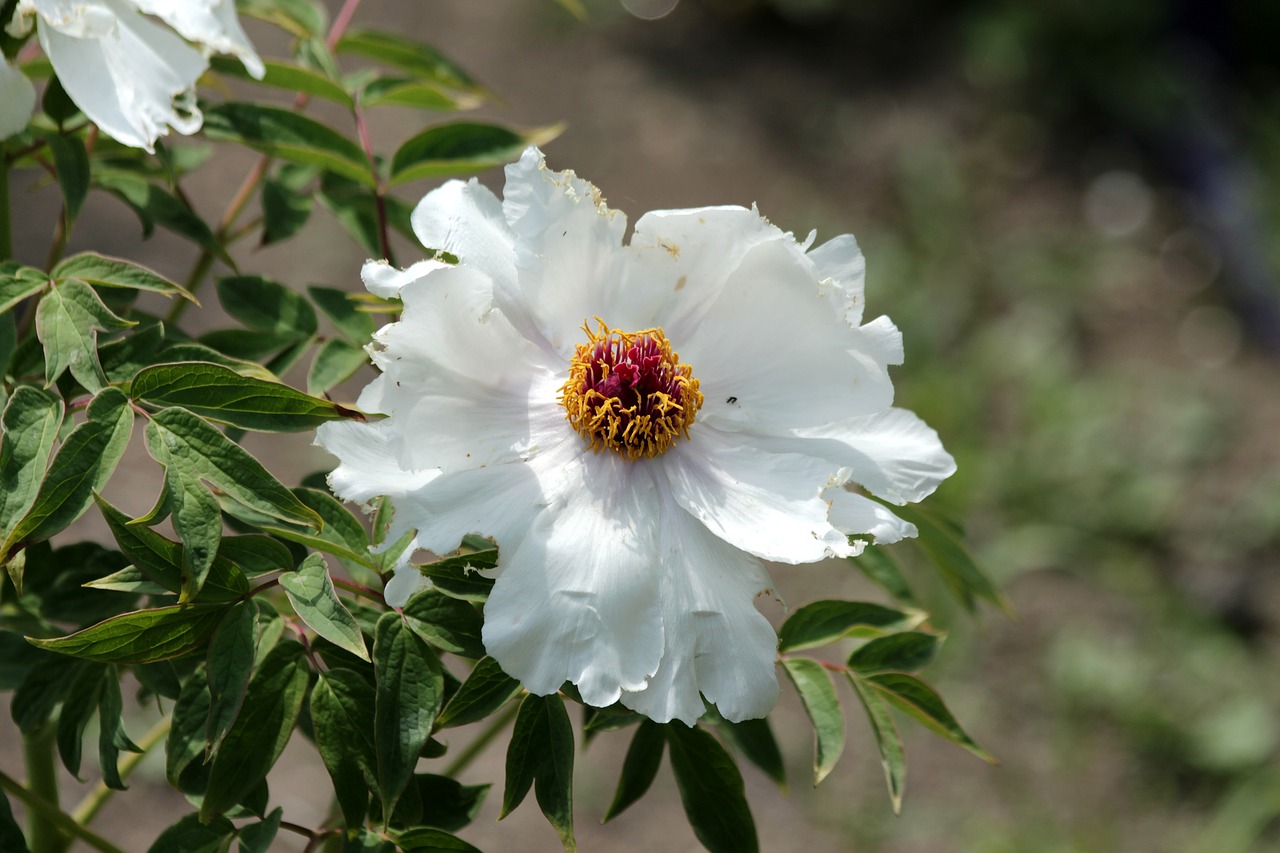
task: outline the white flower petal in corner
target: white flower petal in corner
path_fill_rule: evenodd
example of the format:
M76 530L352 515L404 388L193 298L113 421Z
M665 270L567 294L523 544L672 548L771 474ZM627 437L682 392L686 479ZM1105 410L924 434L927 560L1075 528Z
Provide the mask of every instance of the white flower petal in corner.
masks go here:
M589 705L621 703L659 721L695 723L710 701L730 721L762 717L777 701L776 636L754 601L772 586L760 559L802 563L859 552L845 534L868 534L885 543L916 532L882 506L842 487L852 481L889 500L917 500L955 469L934 433L911 414L893 409L888 366L902 361L901 336L885 317L862 324L863 262L853 238L838 238L814 250L766 222L755 209L723 208L654 212L642 217L628 246L623 216L608 208L597 189L571 172L552 172L534 147L509 169L503 202L478 185L452 182L426 196L414 214L414 228L427 248L457 255L457 266L425 261L403 272L372 262L363 273L369 290L404 301L401 319L378 332L371 353L382 374L361 395L360 406L387 416L382 421L325 426L317 439L341 460L330 481L341 497L358 500L386 494L394 504L396 533L417 529L419 547L445 554L469 532L490 537L500 549L482 635L488 652L532 693L549 694L570 680ZM419 581L403 569L386 591L394 602Z
M34 109L36 98L36 93L33 85L20 70L10 65L0 55L0 140L6 139L20 132L27 127Z
M160 17L184 38L204 48L207 53L224 53L236 56L255 79L262 79L265 73L263 64L244 31L237 17L234 0L132 0L142 12Z

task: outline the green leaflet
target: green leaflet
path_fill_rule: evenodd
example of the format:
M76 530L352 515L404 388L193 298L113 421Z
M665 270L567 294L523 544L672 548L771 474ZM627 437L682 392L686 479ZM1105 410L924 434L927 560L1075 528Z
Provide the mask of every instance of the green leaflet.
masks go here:
M907 612L872 603L835 600L824 600L808 604L796 610L783 624L779 630L779 651L784 653L826 645L847 636L876 636L917 626L924 618L925 614L918 612Z
M670 760L686 815L700 842L712 853L753 853L759 849L754 823L746 800L743 779L731 757L710 733L700 728L690 728L677 721L667 726Z
M7 536L34 501L63 418L62 399L28 386L19 386L10 398L2 416L4 433L0 440L0 536Z
M518 158L523 150L531 144L543 144L559 135L563 129L560 125L519 132L495 125L470 122L458 122L431 127L403 143L393 156L391 164L391 182L392 186L416 180L472 173L508 163Z
M784 658L782 662L784 670L798 693L814 729L815 745L813 772L815 786L821 783L834 768L844 748L845 742L845 729L843 712L829 673L819 662L806 658Z
M514 727L506 758L506 780L501 817L505 817L521 804L531 786L535 786L535 796L544 815L556 831L567 853L577 850L573 830L572 802L574 753L573 733L562 699L554 694L546 697L527 695L521 704Z
M160 293L166 296L180 296L194 303L199 304L193 295L183 287L147 268L127 260L106 256L92 252L84 252L65 259L55 266L51 274L58 281L77 279L96 286L122 288Z
M335 668L321 674L311 694L310 709L317 749L333 782L336 796L347 826L351 828L362 825L368 808L368 789L376 783L377 761L374 740L374 709L376 701L374 688L360 675L350 670Z
M85 660L133 664L148 663L185 655L203 646L225 611L225 606L209 604L171 606L133 612L116 616L65 637L50 639L27 638L29 642L38 647Z
M880 753L892 806L895 814L900 814L905 782L905 756L902 741L889 709L881 693L871 688L863 678L850 671L845 673L863 704L873 731Z
M377 623L373 659L376 682L376 696L374 729L377 759L377 784L384 815L391 815L399 798L412 777L420 754L429 736L443 699L443 678L435 654L406 626L399 613L392 612L384 615Z
M446 651L474 658L484 657L485 652L481 637L482 619L479 612L468 602L449 597L434 589L425 589L415 594L404 606L403 613L408 626L420 637L428 643Z
M257 635L257 611L253 601L238 601L225 612L211 636L206 656L206 670L210 701L206 733L208 755L215 753L239 714L254 666Z
M221 305L234 318L250 329L291 342L308 338L316 333L318 325L315 312L306 299L278 283L258 276L233 276L218 279L216 286Z
M97 357L97 332L128 327L136 324L112 313L88 284L72 279L55 284L40 301L36 314L36 333L44 348L46 388L51 386L68 368L79 383L91 391L99 391L106 381Z
M241 102L227 102L210 107L204 114L204 133L209 139L241 143L263 153L291 162L328 169L369 186L376 185L370 163L359 145L342 134L315 120L288 109Z
M601 821L606 822L620 814L647 792L658 772L666 743L666 728L647 719L637 727L625 758L613 801Z
M445 706L436 724L439 729L463 725L481 720L498 710L523 691L520 683L503 672L497 662L492 657L484 657L478 661L467 678Z
M961 727L934 689L916 677L903 673L885 673L871 676L865 680L893 705L913 718L930 730L959 745L985 761L993 764L998 762L975 742Z
M303 561L296 572L282 574L278 579L297 615L320 636L366 661L370 660L359 625L338 597L323 556L313 554Z
M939 635L912 631L908 631L874 639L853 651L847 662L851 668L864 675L894 671L914 671L925 668L934 660L943 637Z

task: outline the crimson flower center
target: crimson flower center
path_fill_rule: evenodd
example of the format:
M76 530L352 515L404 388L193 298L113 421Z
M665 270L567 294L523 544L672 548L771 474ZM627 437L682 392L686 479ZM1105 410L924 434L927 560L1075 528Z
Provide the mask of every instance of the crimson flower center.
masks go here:
M571 361L569 378L560 390L569 423L598 452L606 447L632 461L661 454L679 437L689 438L689 427L704 399L689 365L681 363L660 327L630 333L612 328L597 318L600 327L594 332L584 324L588 342L578 345Z

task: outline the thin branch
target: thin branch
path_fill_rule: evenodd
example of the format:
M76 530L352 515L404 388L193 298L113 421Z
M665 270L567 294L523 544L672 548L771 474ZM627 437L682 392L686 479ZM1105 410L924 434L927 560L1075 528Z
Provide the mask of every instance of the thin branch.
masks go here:
M78 823L47 800L35 794L0 770L0 788L22 801L30 809L38 813L44 818L64 832L79 839L102 853L125 853L122 849Z

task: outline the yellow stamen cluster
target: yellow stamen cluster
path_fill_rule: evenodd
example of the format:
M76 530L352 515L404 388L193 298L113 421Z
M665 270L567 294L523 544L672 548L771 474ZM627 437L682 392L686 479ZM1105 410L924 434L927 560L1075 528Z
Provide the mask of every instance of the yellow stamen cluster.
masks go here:
M583 329L589 341L576 347L568 379L562 387L560 398L571 426L590 443L594 452L607 448L632 461L661 454L679 437L689 438L689 428L704 400L689 365L681 363L660 327L630 333L610 328L598 317L599 329L594 332L584 323Z

